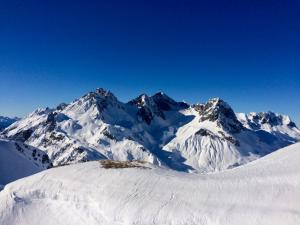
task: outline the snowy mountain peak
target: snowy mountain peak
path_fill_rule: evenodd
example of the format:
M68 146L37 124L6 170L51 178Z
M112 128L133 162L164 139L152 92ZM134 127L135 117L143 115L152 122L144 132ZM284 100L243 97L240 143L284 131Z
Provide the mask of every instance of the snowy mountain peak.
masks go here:
M223 100L220 98L213 98L209 100L208 101L206 105L207 108L216 108L232 110L228 103L227 103Z
M249 119L256 123L264 124L268 124L271 126L286 125L292 127L296 127L295 123L291 121L290 117L285 115L282 115L269 111L268 112L252 113L249 114Z
M200 115L200 121L202 122L207 120L212 122L216 122L219 127L222 128L230 133L236 133L240 132L243 128L243 126L240 121L239 122L234 112L228 103L219 98L214 98L209 100L206 104L199 104L194 106L196 111L198 111Z
M153 98L145 94L143 94L128 102L130 103L127 104L133 105L138 107L137 115L140 119L148 124L150 124L154 118L156 116L161 117L159 118L165 119L164 113L160 110Z
M30 114L29 113L29 117L35 115L39 115L48 114L54 110L52 109L51 109L48 107L44 108L39 108L34 111Z
M159 91L161 92L158 92L152 95L151 97L154 99L165 99L166 100L176 102L167 95L163 92Z
M96 118L96 117L100 117L101 113L110 106L113 106L120 107L121 104L115 96L109 91L107 91L101 88L99 88L94 91L88 93L82 96L81 98L77 99L67 106L63 107L62 110L68 114L73 115L75 114L80 115L88 112Z
M113 94L113 93L102 88L97 88L95 91L91 92L90 92L84 96L83 97L83 98L90 99L98 101L100 100L104 100L108 101L109 100L114 102L118 100L117 99Z
M112 93L111 92L106 90L102 88L98 88L94 91L97 93L101 95L106 96L112 95Z
M189 107L189 105L183 102L177 102L164 93L163 92L159 92L151 96L151 97L156 104L159 109L164 111L168 111L172 109L185 109Z
M162 92L159 92L155 94L149 97L148 95L144 94L143 94L132 100L128 102L128 104L137 106L138 107L138 111L137 113L138 117L148 124L152 122L155 117L165 120L166 118L164 111L176 110L185 109L189 107L189 105L185 103L181 102L177 102Z
M262 131L262 130L275 135L279 138L285 141L293 143L296 141L300 141L300 129L296 125L290 118L289 116L283 115L269 111L270 112L260 112L258 113L252 112L248 114L241 113L237 113L238 118L241 123L247 128L258 132Z
M64 109L69 105L65 103L62 103L60 104L56 107L56 110L60 111Z
M258 113L252 112L248 114L239 113L238 116L240 121L246 126L252 129L257 130L262 128L263 127L269 127L270 129L275 127L282 126L286 126L290 128L297 128L296 124L291 120L289 116L285 115L283 115L269 111L267 112L260 112Z
M142 94L140 95L136 98L130 101L129 100L129 104L136 105L138 107L143 107L147 105L150 105L150 99L148 95L146 94Z

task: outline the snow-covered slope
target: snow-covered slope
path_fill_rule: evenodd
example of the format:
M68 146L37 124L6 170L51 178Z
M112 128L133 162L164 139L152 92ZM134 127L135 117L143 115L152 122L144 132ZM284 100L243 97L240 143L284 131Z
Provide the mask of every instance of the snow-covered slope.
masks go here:
M250 116L240 114L236 115L231 107L221 99L215 98L204 104L192 105L175 101L162 92L150 96L143 94L127 103L122 103L110 92L103 89L97 89L68 104L60 104L56 109L39 109L4 130L3 135L9 138L19 140L43 150L48 154L54 165L60 165L101 159L126 160L140 160L182 171L192 171L209 172L222 170L244 164L267 154L280 148L296 142L300 140L300 130L288 118L275 115L267 121L277 121L276 126L273 122L270 130L265 123L252 119L250 124ZM257 124L254 129L254 122Z
M54 165L60 165L68 163L110 158L116 160L129 160L134 159L148 161L153 163L157 163L156 157L145 147L146 143L152 141L147 139L147 134L142 127L134 127L136 120L127 111L135 110L132 106L128 106L123 103L119 102L113 94L98 88L95 92L91 92L76 100L69 104L61 104L55 109L39 109L29 115L6 129L3 133L10 138L17 139L43 150L48 154Z
M116 168L105 169L100 162L90 162L51 169L7 185L0 193L0 220L2 224L19 225L72 225L100 224L115 225L169 224L208 225L293 225L300 224L300 144L296 144L280 150L244 166L218 173L202 175L182 173L155 167L148 164L135 164L143 167L137 168L114 169Z
M224 170L241 165L263 156L280 148L288 145L299 140L294 137L290 136L290 139L283 139L275 134L267 132L263 130L253 130L245 126L239 121L231 107L225 102L218 98L209 100L206 104L195 105L184 113L188 116L193 117L192 121L182 126L177 130L176 135L163 149L172 153L171 158L175 163L178 158L185 159L185 164L201 172L207 172ZM300 131L295 126L295 134L300 135Z
M8 183L16 180L23 177L28 176L41 171L52 166L47 155L43 152L37 149L22 143L9 140L0 139L0 185L4 185Z
M0 116L0 131L1 131L12 124L18 120L20 119L16 117L13 118Z

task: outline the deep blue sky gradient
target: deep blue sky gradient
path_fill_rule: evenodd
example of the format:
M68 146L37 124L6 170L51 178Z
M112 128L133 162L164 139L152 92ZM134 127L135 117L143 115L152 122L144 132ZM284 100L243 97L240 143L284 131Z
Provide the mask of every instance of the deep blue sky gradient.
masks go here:
M62 102L68 102L99 86L109 89L122 101L126 101L144 92L151 94L157 91L162 90L175 99L190 102L203 102L212 97L218 96L229 102L236 111L265 111L270 110L290 115L300 125L300 0L278 0L274 1L254 0L230 0L224 1L200 0L120 1L32 1L0 0L0 115L22 116L38 107L54 106Z

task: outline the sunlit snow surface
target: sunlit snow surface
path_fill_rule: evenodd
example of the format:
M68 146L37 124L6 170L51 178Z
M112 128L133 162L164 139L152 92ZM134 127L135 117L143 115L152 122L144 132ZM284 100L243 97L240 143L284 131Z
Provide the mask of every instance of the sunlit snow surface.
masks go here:
M22 179L7 185L0 193L0 218L1 224L18 225L94 225L105 224L109 225L132 224L161 224L174 224L247 225L269 225L295 225L300 223L300 144L294 144L241 167L213 174L188 174L160 168L145 163L146 168L108 169L104 169L99 162L90 162L50 169L27 178Z

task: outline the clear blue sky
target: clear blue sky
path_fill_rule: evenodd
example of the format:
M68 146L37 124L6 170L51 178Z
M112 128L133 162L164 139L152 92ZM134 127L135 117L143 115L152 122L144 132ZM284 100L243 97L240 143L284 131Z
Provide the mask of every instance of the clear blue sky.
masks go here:
M284 0L269 1L261 0L239 0L213 1L209 0L131 1L122 0L98 1L31 1L1 0L0 8L0 115L22 116L38 107L54 106L61 102L68 102L98 87L103 87L112 91L124 102L144 92L152 94L161 89L175 99L190 102L204 102L209 98L218 96L229 102L236 111L265 111L270 110L291 115L296 122L300 123L300 0Z

